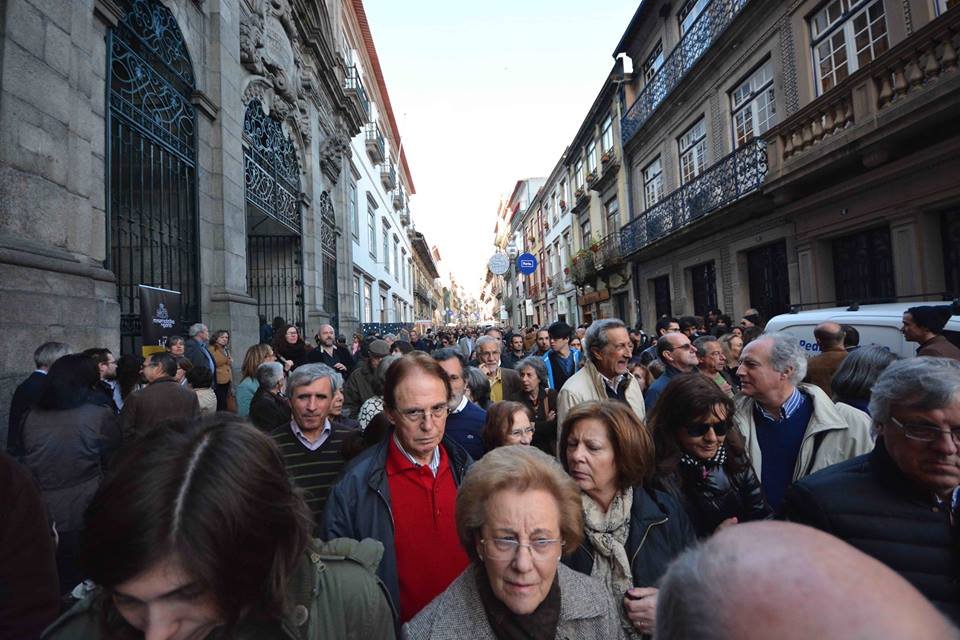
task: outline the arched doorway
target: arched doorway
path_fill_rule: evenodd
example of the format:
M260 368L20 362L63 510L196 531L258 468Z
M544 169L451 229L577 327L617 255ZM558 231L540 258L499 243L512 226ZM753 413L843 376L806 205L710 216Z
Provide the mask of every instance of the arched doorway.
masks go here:
M247 105L244 121L244 154L247 243L247 277L249 294L257 300L258 313L266 317L268 322L278 316L304 330L304 297L302 243L302 222L300 188L300 169L295 148L279 122L265 112L259 100L254 99Z
M196 86L192 66L181 32L172 13L158 0L122 0L126 15L109 33L107 41L107 68L109 80L109 107L107 111L107 214L110 243L108 262L116 277L121 310L121 352L139 354L141 343L139 283L181 291L181 319L184 327L199 319L199 289L198 226L196 180L196 113L189 99Z

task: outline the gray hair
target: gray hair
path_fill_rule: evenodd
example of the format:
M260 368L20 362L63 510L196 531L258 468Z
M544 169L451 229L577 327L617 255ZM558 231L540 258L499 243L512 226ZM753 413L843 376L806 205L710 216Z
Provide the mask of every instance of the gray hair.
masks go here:
M625 323L619 319L613 318L595 321L587 328L583 341L583 346L586 353L593 359L592 352L595 349L602 350L609 342L606 335L610 329L626 328Z
M722 604L725 600L724 588L729 570L730 554L711 553L704 543L699 543L678 556L671 564L661 581L657 600L655 637L659 640L684 640L691 638L706 640L720 640L728 636L723 625L714 613L723 613L725 608Z
M260 387L268 390L274 388L284 377L284 372L283 365L277 362L266 362L259 365L256 371L256 377Z
M529 368L533 369L539 379L541 384L545 384L548 380L548 374L545 364L541 358L536 356L528 356L517 362L514 368L518 373L525 368Z
M483 345L488 344L496 344L499 349L500 341L496 337L485 335L480 337L476 340L475 347L477 349Z
M711 343L719 343L719 339L716 337L708 335L709 336L702 336L696 339L693 343L697 350L697 354L699 358L704 358L707 354L707 345Z
M401 358L402 356L398 354L390 354L390 355L383 357L374 375L373 387L376 395L383 395L383 390L388 370L392 364Z
M486 405L490 398L491 386L488 378L478 367L467 367L464 371L464 377L466 384L470 391L471 401L485 409Z
M796 336L786 332L773 332L761 335L758 339L768 339L771 343L771 347L769 361L772 368L779 373L783 373L792 368L792 373L789 379L792 384L797 385L805 378L807 370L807 358Z
M315 363L301 365L292 371L288 383L288 394L292 396L296 388L309 385L318 380L326 378L330 380L332 394L342 388L343 380L341 374L325 364Z
M198 334L203 333L209 331L205 324L199 323L195 323L188 328L188 333L191 338L195 338Z
M39 369L48 369L59 358L72 353L73 349L70 345L59 342L51 341L42 344L35 350L33 355L35 366Z
M917 357L897 361L889 365L883 372L873 386L869 408L871 416L878 424L885 424L889 419L894 408L899 407L922 411L943 408L948 406L960 397L960 362L949 358Z
M868 400L871 395L871 389L883 371L892 363L901 358L883 347L875 346L859 348L850 352L843 360L831 381L831 388L834 394L839 398Z

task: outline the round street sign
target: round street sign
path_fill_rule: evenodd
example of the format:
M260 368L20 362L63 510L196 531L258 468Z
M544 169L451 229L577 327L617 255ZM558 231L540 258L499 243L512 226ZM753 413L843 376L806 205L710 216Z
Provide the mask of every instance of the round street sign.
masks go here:
M506 254L497 252L491 257L488 263L489 270L495 275L503 275L509 269L509 259Z
M519 272L524 275L530 275L535 272L537 265L537 259L532 253L524 253L518 256L516 264Z

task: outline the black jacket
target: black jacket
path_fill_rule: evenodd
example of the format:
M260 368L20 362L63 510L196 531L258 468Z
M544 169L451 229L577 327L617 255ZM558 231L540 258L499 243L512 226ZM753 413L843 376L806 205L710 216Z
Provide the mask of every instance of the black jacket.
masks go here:
M291 410L287 400L265 390L261 386L255 393L251 401L249 417L256 427L268 434L281 425L289 424L291 419Z
M630 529L625 549L631 560L634 585L638 587L654 587L666 571L670 562L687 547L696 541L696 535L688 517L677 501L667 493L635 486L631 514ZM586 538L573 554L564 558L563 562L571 568L587 575L591 574L595 553Z
M773 518L773 513L763 495L759 480L749 462L744 462L742 471L731 473L723 467L709 467L679 465L675 474L663 481L664 489L679 499L691 520L698 537L706 537L712 534L720 523L729 518L734 517L743 522Z
M345 367L345 371L338 371L343 377L345 381L355 365L352 354L346 348L335 345L333 355L328 355L322 347L318 347L309 352L307 359L307 363L322 363L336 370L335 364L339 363Z
M9 410L7 444L7 451L14 457L19 459L24 455L23 434L23 424L26 414L38 399L43 388L46 377L46 373L39 371L35 371L17 387L12 397Z
M379 444L366 450L351 461L336 484L332 488L326 503L321 523L319 538L326 540L342 537L357 539L372 538L382 543L384 547L383 557L377 569L377 574L386 586L394 604L399 607L399 585L394 537L394 528L389 485L386 469L389 446L394 437L391 430ZM449 462L454 481L459 488L468 468L473 462L464 449L445 436L441 444L449 456Z
M785 519L813 526L840 538L898 572L955 623L960 623L960 523L951 529L949 513L931 494L916 489L897 467L880 438L872 452L829 467L800 480L788 489L782 506Z

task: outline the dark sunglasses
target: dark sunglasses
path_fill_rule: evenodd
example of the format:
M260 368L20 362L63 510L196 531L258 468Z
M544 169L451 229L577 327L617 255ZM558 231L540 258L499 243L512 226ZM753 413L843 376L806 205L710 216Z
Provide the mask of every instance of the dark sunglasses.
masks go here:
M689 437L701 437L707 433L712 428L717 436L725 436L732 426L730 421L722 421L718 423L709 425L707 424L696 424L687 426L686 430Z

